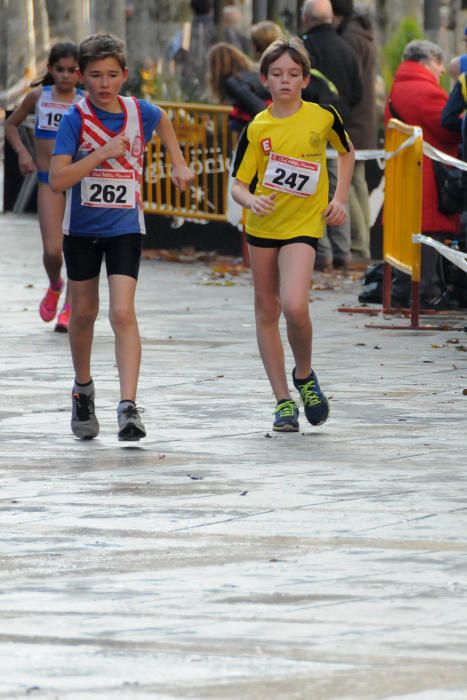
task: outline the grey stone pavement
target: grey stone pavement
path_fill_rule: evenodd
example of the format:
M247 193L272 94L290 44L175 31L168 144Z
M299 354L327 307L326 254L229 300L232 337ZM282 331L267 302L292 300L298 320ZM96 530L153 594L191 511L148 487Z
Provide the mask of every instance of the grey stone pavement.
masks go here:
M318 277L311 310L315 321L315 368L331 400L332 416L325 426L315 429L302 422L300 434L271 434L273 400L256 351L249 274L217 281L206 264L183 265L157 260L143 261L138 296L143 355L139 402L144 408L148 439L129 446L116 440L117 380L104 279L94 350L94 370L101 435L92 442L75 441L69 430L70 393L73 376L66 337L40 321L36 306L45 286L36 219L2 214L0 220L2 306L0 330L0 699L95 700L187 699L258 700L465 700L467 696L467 463L465 457L467 365L465 318L453 318L460 330L419 332L366 329L367 317L338 313L339 304L355 304L359 283L351 278Z

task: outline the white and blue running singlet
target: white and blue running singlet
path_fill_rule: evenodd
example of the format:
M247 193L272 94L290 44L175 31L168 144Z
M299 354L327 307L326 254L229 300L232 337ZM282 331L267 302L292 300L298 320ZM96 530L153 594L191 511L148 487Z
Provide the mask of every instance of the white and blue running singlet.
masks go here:
M145 142L140 107L135 97L118 97L123 113L123 124L119 132L112 132L98 119L88 98L84 98L74 105L81 116L81 131L78 152L74 160L79 160L101 147L117 135L125 135L129 142L125 155L117 158L110 158L103 162L79 183L67 190L63 230L65 234L106 237L131 233L145 233L144 217L141 196L141 190Z
M41 139L55 139L62 117L75 101L83 98L83 92L78 87L73 102L65 102L53 97L53 85L43 86L41 94L35 105L35 137Z

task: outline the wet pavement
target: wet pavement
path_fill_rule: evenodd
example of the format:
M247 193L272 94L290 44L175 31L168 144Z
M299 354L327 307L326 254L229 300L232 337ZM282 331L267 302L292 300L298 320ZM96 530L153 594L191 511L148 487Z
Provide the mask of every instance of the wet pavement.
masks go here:
M117 376L107 312L106 282L102 281L102 310L96 326L93 371L101 436L92 442L75 441L69 430L70 392L73 375L66 337L40 321L36 307L44 288L37 221L33 217L0 215L2 302L0 333L0 487L0 699L95 700L213 699L232 700L466 700L467 694L467 477L465 450L467 403L467 338L460 315L452 320L460 330L419 332L365 328L366 316L338 313L339 304L356 304L357 280L318 275L312 306L315 328L315 369L331 401L331 419L319 429L302 423L299 435L272 434L273 400L257 355L249 274L218 279L207 265L143 260L137 299L144 350L138 402L144 407L148 438L138 444L118 443L116 435Z

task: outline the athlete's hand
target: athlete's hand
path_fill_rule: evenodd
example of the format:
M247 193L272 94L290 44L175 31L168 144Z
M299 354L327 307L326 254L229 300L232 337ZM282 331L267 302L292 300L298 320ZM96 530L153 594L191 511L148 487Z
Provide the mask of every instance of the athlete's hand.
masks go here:
M109 141L103 146L101 152L105 159L112 158L117 158L123 156L127 151L129 144L129 140L126 136L122 135L117 135Z
M194 180L194 175L190 168L184 163L180 163L180 164L172 166L171 178L174 185L182 192L186 190L188 186L192 184Z
M270 195L262 195L254 196L250 206L250 210L256 215L262 217L273 212L275 208L275 193Z
M18 158L18 164L21 175L24 176L34 173L38 170L30 154L28 153L22 153Z
M337 226L343 224L346 220L348 215L345 204L336 199L332 199L325 211L323 215L327 225L333 226Z

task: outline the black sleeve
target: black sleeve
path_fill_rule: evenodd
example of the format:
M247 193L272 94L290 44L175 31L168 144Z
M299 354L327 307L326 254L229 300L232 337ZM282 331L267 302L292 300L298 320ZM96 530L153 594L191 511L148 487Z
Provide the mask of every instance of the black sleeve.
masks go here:
M265 102L255 94L248 83L240 78L232 76L227 78L224 84L224 87L227 98L231 100L233 104L249 114L253 117L254 116L261 111L265 109Z
M243 130L238 141L235 153L234 160L232 175L235 179L245 153L248 146L248 126L243 129Z
M460 81L458 80L455 85L442 112L442 117L441 122L443 127L458 133L462 133L462 120L459 115L465 110L466 104L463 95Z
M333 115L334 119L332 127L333 130L337 135L343 146L347 152L350 152L350 146L348 138L341 118L339 114L335 108L331 105L322 105L323 108L327 110Z

